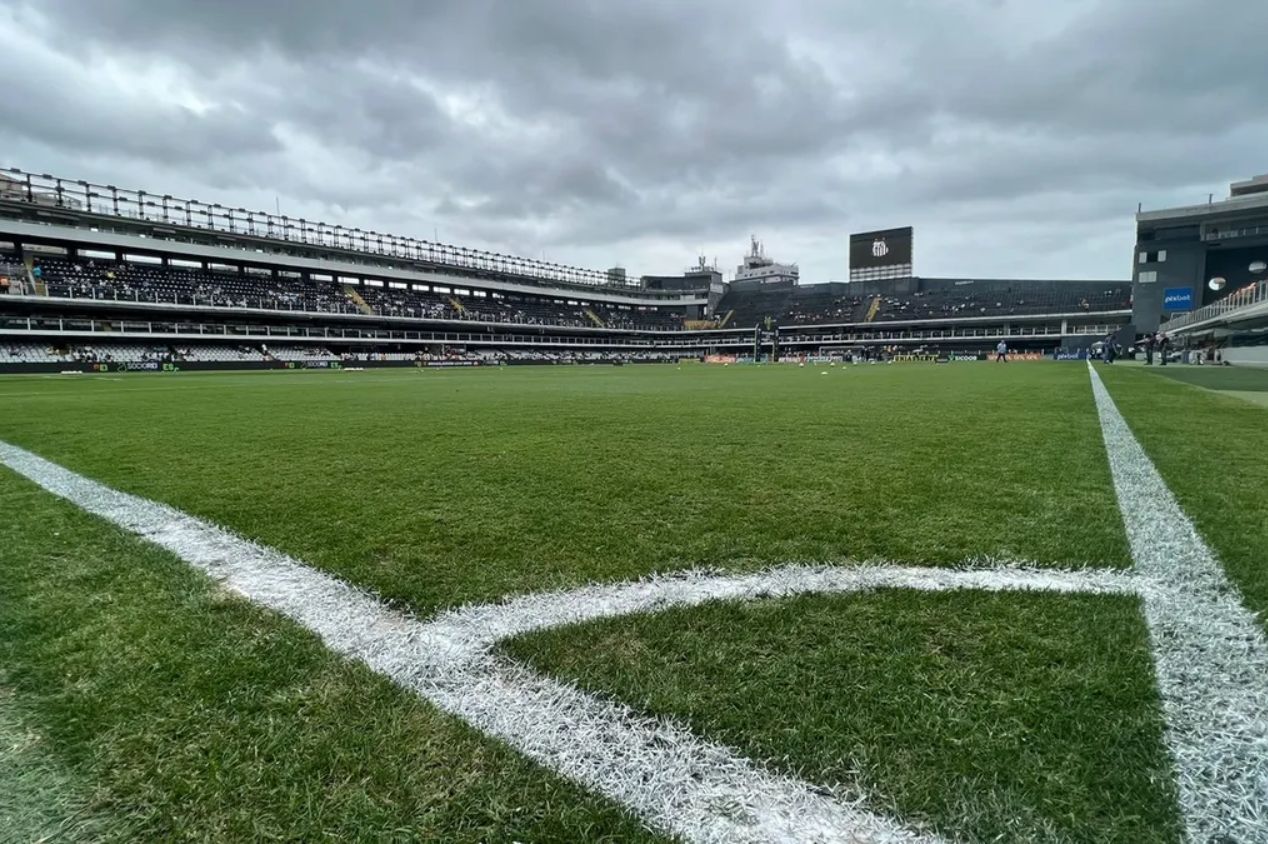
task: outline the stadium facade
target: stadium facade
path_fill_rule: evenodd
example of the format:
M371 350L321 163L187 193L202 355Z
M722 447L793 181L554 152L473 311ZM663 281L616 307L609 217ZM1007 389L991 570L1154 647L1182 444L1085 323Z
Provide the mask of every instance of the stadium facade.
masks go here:
M1268 174L1230 184L1229 197L1197 205L1138 212L1133 265L1133 323L1139 331L1165 330L1192 346L1231 362L1268 364Z
M795 264L777 264L755 246L742 277L729 284L704 259L678 276L631 276L622 269L592 270L118 187L10 170L0 185L0 365L8 370L99 368L111 364L178 362L184 367L378 365L457 365L487 362L642 362L713 356L742 360L849 354L875 356L986 352L1003 338L1015 349L1049 353L1088 346L1129 323L1129 284L1119 281L928 279L910 276L828 284L800 284Z
M1137 233L1133 265L1134 321L1141 330L1156 329L1170 314L1202 308L1268 276L1268 265L1254 270L1257 263L1268 262L1268 175L1231 184L1228 198L1199 205L1139 212L1136 217Z

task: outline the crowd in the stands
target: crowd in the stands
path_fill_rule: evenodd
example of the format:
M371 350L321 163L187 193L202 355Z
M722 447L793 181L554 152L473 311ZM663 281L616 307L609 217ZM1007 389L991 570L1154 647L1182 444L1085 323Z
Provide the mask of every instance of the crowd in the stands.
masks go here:
M529 325L640 330L681 330L682 316L652 307L641 308L484 291L389 282L341 283L330 277L315 277L293 273L193 267L41 256L34 260L30 276L37 290L54 297L164 303L187 305L346 314L362 313L384 316Z
M46 343L12 342L0 346L0 364L127 364L150 363L178 365L187 362L280 362L336 361L349 365L389 361L429 363L460 362L487 364L519 363L567 364L665 362L699 357L699 353L686 351L564 350L447 349L442 351L402 350L382 351L334 351L318 345L196 345L166 346L108 341L94 344L52 346Z
M910 293L884 292L864 293L843 284L802 285L773 290L732 290L721 301L717 312L728 316L729 327L750 327L770 320L773 325L813 325L1055 314L1095 313L1131 308L1130 283L1021 280L930 280L919 290Z

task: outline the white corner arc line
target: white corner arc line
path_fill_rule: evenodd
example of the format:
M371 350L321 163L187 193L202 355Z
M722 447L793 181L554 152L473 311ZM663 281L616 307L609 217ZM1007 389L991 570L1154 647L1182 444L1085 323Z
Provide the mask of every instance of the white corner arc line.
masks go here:
M695 842L787 841L934 842L939 838L867 810L861 795L837 795L753 763L728 748L704 740L668 720L651 718L540 675L497 654L496 642L519 633L595 618L720 599L888 588L945 589L1032 589L1069 592L1133 593L1136 587L1123 572L1077 573L1009 567L974 570L921 569L916 567L786 568L735 577L696 572L638 582L527 596L501 604L462 608L423 622L389 609L370 595L270 548L257 545L171 507L111 489L17 447L0 443L0 462L53 493L168 550L250 600L281 613L316 633L332 650L354 658L547 767L631 809L653 827Z
M1158 584L1135 572L1039 570L1013 566L959 570L893 566L842 568L789 567L748 575L716 575L702 572L516 598L500 604L458 608L425 623L390 610L369 595L274 550L257 545L172 508L111 489L18 448L0 443L0 461L57 495L163 547L252 600L280 612L317 633L331 649L358 660L555 771L629 807L652 826L693 841L933 841L937 838L866 810L862 794L834 794L765 769L666 720L650 718L539 675L496 654L497 641L525 632L598 618L716 600L884 588L1017 590L1140 594L1148 605L1173 603L1173 583Z
M934 842L938 840L802 782L770 772L722 746L710 743L667 721L640 716L624 706L595 698L495 655L485 635L485 647L472 649L468 633L479 628L454 625L452 616L440 625L430 625L389 609L370 595L270 548L260 546L168 506L114 490L12 445L0 443L0 463L87 511L159 545L254 602L280 612L317 634L330 649L358 660L448 712L507 743L548 768L628 807L652 826L688 840L703 842L814 841Z
M1181 808L1190 841L1268 841L1268 641L1254 615L1244 606L1238 591L1175 498L1116 407L1095 368L1089 363L1090 377L1116 493L1137 574L1161 587L1145 595L1144 603L1158 685L1166 718L1166 738L1176 766Z

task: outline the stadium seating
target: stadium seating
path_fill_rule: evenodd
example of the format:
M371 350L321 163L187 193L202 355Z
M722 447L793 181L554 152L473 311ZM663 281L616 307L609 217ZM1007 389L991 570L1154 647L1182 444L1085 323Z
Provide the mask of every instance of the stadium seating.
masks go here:
M57 363L71 360L66 350L59 350L43 344L6 342L0 349L0 362L9 363Z
M183 362L262 362L270 360L287 362L338 361L348 364L371 361L426 362L444 361L541 363L665 362L699 356L695 351L572 351L518 350L506 351L490 349L439 352L413 351L333 352L328 348L313 346L268 345L259 347L203 345L164 346L107 341L95 344L54 347L44 344L11 342L0 345L0 364L80 364L91 363L118 364L152 362L179 364Z
M325 360L330 361L339 360L340 356L332 353L328 349L317 347L265 346L262 350L267 358L284 361L294 361Z
M74 261L62 258L40 258L37 263L42 280L46 283L50 296L200 304L227 307L250 307L277 310L297 310L350 313L356 310L338 284L301 279L278 279L262 276L143 264L123 263L102 264L94 261Z
M881 307L873 319L880 321L923 319L946 319L959 317L1025 315L1056 313L1100 312L1130 307L1130 293L1125 285L1108 285L1104 282L978 281L966 281L950 286L928 289L906 296L881 296Z
M1130 285L1125 283L1028 280L989 280L914 279L908 282L917 292L901 294L889 292L875 283L863 285L832 284L789 286L774 290L730 290L720 303L718 313L734 310L729 327L752 327L769 317L778 325L802 325L1060 313L1090 313L1130 308ZM878 305L872 314L873 301Z
M37 260L38 273L50 296L288 310L349 314L362 312L342 283L146 264L87 261L45 256ZM573 303L545 297L453 295L409 288L368 284L355 287L356 293L374 313L386 316L506 323L549 326L594 327L646 330L680 330L681 318L652 308L642 309Z

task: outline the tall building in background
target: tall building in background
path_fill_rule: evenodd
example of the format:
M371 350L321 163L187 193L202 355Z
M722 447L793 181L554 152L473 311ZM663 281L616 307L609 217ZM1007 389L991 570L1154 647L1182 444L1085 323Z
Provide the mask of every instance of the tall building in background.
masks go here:
M734 282L744 288L756 285L775 285L792 286L799 282L799 269L797 264L780 264L765 254L764 245L758 241L755 235L751 238L750 252L743 258L743 263L737 266Z
M858 233L850 235L849 264L849 278L850 282L908 278L913 275L913 227L907 227Z

